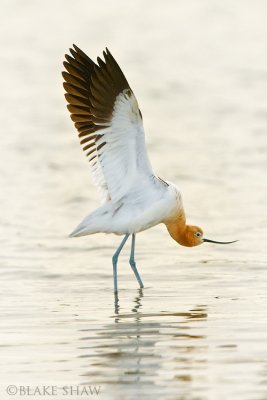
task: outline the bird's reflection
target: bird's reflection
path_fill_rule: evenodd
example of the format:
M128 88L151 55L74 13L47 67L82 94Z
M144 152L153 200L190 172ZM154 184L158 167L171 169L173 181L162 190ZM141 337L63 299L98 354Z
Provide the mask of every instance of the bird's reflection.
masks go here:
M135 313L137 313L142 306L141 300L144 295L143 293L143 289L142 288L138 288L140 289L137 289L137 295L134 299L133 301L134 303L134 307L132 308L132 312ZM119 311L120 309L118 293L115 293L114 296L114 313L117 315L119 315ZM115 322L118 322L118 320L119 319L115 318Z
M114 293L114 312L115 314L119 314L119 308L120 310L119 301L118 293Z
M114 297L115 314L110 318L114 320L94 332L93 336L79 338L84 342L88 342L88 346L79 347L85 351L81 357L90 360L90 364L83 365L87 371L82 375L90 377L93 375L98 378L97 382L105 384L111 383L122 384L132 384L137 383L147 385L154 385L155 376L160 383L160 376L164 376L164 364L168 363L175 364L175 369L177 373L174 377L177 384L184 382L184 371L186 370L186 381L193 380L190 371L198 367L202 369L206 361L203 352L205 335L203 331L207 317L206 306L196 306L185 312L144 312L144 293L142 289L138 289L133 298L130 312L125 312L125 298L120 306L119 296ZM196 329L198 324L201 330ZM92 334L92 329L87 330ZM201 365L197 365L201 361Z

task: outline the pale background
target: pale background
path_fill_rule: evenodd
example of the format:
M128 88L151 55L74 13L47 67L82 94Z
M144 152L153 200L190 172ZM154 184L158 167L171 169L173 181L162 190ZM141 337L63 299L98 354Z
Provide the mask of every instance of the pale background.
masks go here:
M267 1L216 0L142 1L2 0L0 22L1 66L0 84L1 146L0 164L1 210L1 322L0 399L17 398L6 394L6 384L39 385L100 384L100 399L158 398L176 400L238 399L262 400L267 398L267 257L267 183ZM206 245L192 249L179 247L168 235L164 226L158 226L137 236L137 263L146 288L140 293L128 263L129 245L124 249L119 262L119 315L114 312L111 258L121 239L115 236L98 235L79 239L68 239L68 233L99 203L86 160L82 153L65 105L61 73L64 55L74 42L95 60L107 46L118 61L138 99L144 119L149 156L158 175L177 184L181 189L188 221L202 227L207 237L217 240L240 240L237 244L228 246Z

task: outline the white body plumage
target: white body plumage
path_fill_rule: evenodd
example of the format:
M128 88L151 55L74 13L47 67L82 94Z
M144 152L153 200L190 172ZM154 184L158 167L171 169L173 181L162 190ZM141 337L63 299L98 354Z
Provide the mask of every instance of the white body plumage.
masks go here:
M118 235L138 233L170 219L172 215L176 215L182 207L181 197L177 188L173 184L169 183L163 184L155 178L151 178L151 184L143 186L143 190L146 195L139 199L132 190L130 195L125 195L119 202L115 203L109 201L87 216L70 235L73 237L82 236L100 232L109 233L113 233Z

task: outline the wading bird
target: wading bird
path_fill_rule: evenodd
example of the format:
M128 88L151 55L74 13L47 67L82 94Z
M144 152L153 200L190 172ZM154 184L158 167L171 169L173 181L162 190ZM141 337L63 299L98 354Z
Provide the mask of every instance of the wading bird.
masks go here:
M202 229L197 226L187 225L180 192L174 184L163 180L154 173L147 155L145 143L142 115L139 109L137 101L122 71L107 48L103 53L104 60L98 57L96 64L81 50L73 44L74 49L70 49L71 55L66 55L66 60L63 64L66 69L63 73L65 94L71 116L79 133L80 142L85 152L90 164L94 182L99 192L101 200L101 206L85 218L71 234L72 238L102 232L125 236L112 258L113 268L114 290L117 294L117 264L119 255L128 237L132 236L131 250L129 263L142 289L143 284L137 269L134 255L136 234L160 223L164 223L171 237L181 245L191 247L207 242L226 244L234 242L219 242L204 238Z

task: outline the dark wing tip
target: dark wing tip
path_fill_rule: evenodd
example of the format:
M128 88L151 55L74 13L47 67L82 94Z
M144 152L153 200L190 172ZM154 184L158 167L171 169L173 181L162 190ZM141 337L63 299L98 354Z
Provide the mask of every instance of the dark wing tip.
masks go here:
M84 57L86 58L88 57L77 45L73 44L73 47L77 54L79 54Z
M105 68L106 65L104 61L99 57L97 57L97 62L99 67L101 67Z

